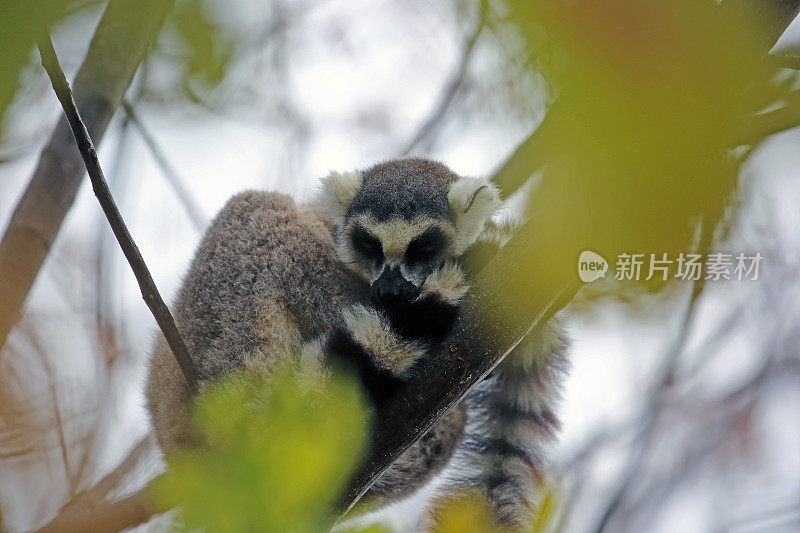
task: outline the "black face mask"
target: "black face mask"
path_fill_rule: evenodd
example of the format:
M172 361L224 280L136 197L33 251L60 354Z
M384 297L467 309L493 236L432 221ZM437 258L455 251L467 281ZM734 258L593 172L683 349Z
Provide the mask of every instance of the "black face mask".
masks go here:
M420 288L417 287L403 277L398 266L392 267L386 266L380 276L371 286L372 296L373 300L384 304L399 305L413 301L420 294Z

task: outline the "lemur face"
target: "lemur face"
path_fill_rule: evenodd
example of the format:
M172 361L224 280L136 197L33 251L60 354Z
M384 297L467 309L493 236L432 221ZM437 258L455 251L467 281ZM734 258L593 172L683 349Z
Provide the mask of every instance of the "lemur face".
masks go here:
M336 247L342 262L371 286L373 297L388 302L408 302L416 298L429 275L441 267L446 261L457 258L474 243L499 205L499 195L495 186L483 178L460 177L441 164L423 159L403 159L380 164L362 172L332 173L323 182L319 200L337 225Z
M372 287L373 297L385 301L411 301L418 295L424 282L430 274L443 265L446 260L453 257L451 244L455 233L454 225L446 220L439 220L426 217L416 217L411 220L398 217L380 221L365 213L351 217L344 229L343 245L349 249L340 251L340 256L346 254L351 269L359 273Z

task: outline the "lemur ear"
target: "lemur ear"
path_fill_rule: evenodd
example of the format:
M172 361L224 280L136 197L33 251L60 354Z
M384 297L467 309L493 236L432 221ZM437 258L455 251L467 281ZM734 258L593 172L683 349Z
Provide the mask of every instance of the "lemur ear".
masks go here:
M334 221L338 225L342 225L344 221L345 216L361 186L362 180L362 175L361 171L341 172L332 171L328 176L322 179L321 186L317 196L318 202L324 210Z
M496 186L487 179L472 177L459 177L450 187L448 194L448 200L456 218L456 234L454 244L454 255L460 255L475 242L483 230L485 225L500 206L500 194Z

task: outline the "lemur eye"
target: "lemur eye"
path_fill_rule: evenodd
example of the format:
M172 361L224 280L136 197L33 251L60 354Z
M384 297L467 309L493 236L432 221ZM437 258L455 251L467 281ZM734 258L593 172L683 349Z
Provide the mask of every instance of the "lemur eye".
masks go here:
M409 263L419 263L428 261L434 258L446 246L446 240L441 231L436 228L430 228L421 235L412 241L408 246L405 253L406 259Z
M413 263L424 262L430 259L435 254L436 248L431 245L420 246L418 245L408 246L408 248L405 255L408 262Z
M377 239L362 228L356 228L351 237L354 248L363 255L371 259L380 259L382 256L382 248L381 243Z

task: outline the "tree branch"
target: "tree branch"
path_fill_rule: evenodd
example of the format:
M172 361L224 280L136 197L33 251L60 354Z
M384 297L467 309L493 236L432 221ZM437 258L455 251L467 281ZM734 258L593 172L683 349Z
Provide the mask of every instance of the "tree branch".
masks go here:
M674 382L679 360L685 348L692 325L695 321L698 311L698 302L705 286L705 280L695 281L691 296L678 332L665 357L660 370L648 396L649 400L642 416L643 426L638 432L633 447L633 456L612 495L604 508L596 528L597 533L605 531L615 514L623 504L627 494L645 457L646 452L655 437L666 401L666 392ZM709 251L711 243L711 230L704 228L705 238L700 250L703 255Z
M35 172L17 205L0 244L0 293L2 297L0 308L0 350L4 344L9 332L18 319L29 292L51 248L66 214L73 203L85 171L66 120L62 119L58 123L41 155ZM94 140L100 141L151 40L163 23L172 6L172 0L110 0L98 25L84 61L75 79L75 98L84 113L85 122Z
M38 44L42 60L42 64L46 70L67 118L90 178L93 190L125 255L137 279L143 298L157 322L179 365L191 393L197 392L198 384L196 369L170 312L160 295L149 271L121 216L110 192L98 160L94 146L73 99L69 85L60 66L50 38L46 36Z
M144 437L134 446L123 460L114 470L107 474L90 489L82 492L77 496L88 498L90 501L99 502L107 499L110 494L119 489L120 485L143 463L148 459L154 460L157 456L157 448L153 434L149 434Z
M143 523L149 520L153 514L152 506L142 491L134 494L121 499L106 503L99 507L81 506L61 513L49 523L37 530L37 533L106 533L117 532Z
M118 488L121 482L147 457L155 452L155 445L151 434L140 440L117 467L91 488L76 495L67 502L55 518L37 530L38 532L91 531L116 531L145 522L150 518L152 511L148 511L149 505L143 491L120 499L106 502L108 495Z

